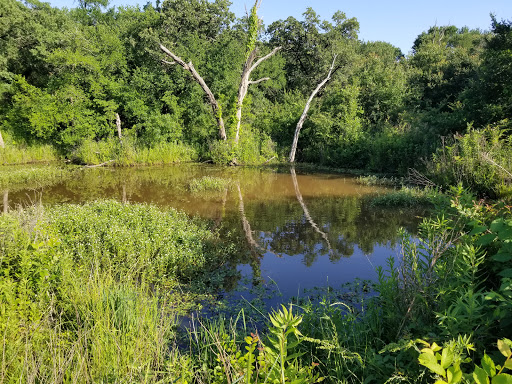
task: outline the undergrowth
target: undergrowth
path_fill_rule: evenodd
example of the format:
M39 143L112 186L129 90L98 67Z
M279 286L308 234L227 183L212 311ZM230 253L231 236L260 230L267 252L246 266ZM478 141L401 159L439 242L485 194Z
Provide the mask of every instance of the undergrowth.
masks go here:
M173 210L162 211L149 205L125 205L111 201L90 203L82 206L64 205L48 209L33 208L0 216L1 267L0 298L2 349L2 382L56 383L60 382L285 383L341 382L346 383L509 383L512 316L512 208L504 202L490 203L479 201L459 187L438 201L435 215L423 221L419 235L412 240L404 231L399 255L388 260L387 267L378 269L378 280L373 284L361 284L352 296L327 294L314 300L307 299L265 314L255 323L241 311L237 316L205 319L195 317L187 330L179 330L177 316L187 304L185 284L201 278L226 264L229 248L204 226Z

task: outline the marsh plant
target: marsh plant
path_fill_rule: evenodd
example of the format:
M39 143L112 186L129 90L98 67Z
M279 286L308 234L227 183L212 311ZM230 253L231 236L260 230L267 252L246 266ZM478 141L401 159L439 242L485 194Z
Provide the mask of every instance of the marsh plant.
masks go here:
M193 179L188 183L189 189L192 193L198 193L212 191L223 191L230 187L233 181L220 177L208 176L204 176L200 178Z

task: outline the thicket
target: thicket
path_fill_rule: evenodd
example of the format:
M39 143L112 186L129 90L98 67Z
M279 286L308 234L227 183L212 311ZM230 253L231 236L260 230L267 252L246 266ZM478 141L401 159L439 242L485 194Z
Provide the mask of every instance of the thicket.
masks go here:
M512 29L510 21L498 21L493 15L489 32L451 26L437 26L419 34L408 56L386 42L361 42L358 38L359 25L356 18L337 11L328 22L308 8L300 21L292 17L274 22L266 28L257 20L257 2L249 17L236 19L227 1L166 0L156 6L108 8L105 2L81 2L74 9L58 9L37 1L3 0L0 6L5 22L1 25L0 96L0 130L4 138L0 154L1 163L54 159L54 154L23 156L13 148L52 145L60 156L89 164L112 160L120 165L166 163L181 160L212 160L217 163L248 164L284 159L288 156L295 128L310 93L325 76L334 56L336 60L331 80L314 100L301 132L296 160L324 165L406 175L409 168L434 171L432 178L444 178L444 174L435 172L447 165L425 166L443 143L465 143L466 149L455 156L470 164L481 149L467 149L475 140L461 138L471 130L473 136L490 126L500 125L502 146L509 146L510 89ZM250 86L242 105L241 125L238 131L237 96L245 60L253 50L260 58L278 47L282 49L255 69L249 80L259 82ZM187 63L191 63L212 91L219 104L214 115L202 89L182 67L168 62L158 45L166 46ZM508 182L502 175L511 172L509 165L492 158L496 180L476 187L482 194L502 194ZM219 140L217 121L220 117L225 121L227 140ZM436 154L433 161L447 161Z

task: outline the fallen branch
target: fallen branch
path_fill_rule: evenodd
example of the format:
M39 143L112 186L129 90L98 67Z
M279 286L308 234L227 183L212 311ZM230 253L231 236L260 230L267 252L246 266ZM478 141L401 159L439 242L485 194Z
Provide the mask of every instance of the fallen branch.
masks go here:
M92 168L101 167L106 165L115 161L116 160L111 160L107 161L103 163L95 165L87 165L83 167L85 168Z

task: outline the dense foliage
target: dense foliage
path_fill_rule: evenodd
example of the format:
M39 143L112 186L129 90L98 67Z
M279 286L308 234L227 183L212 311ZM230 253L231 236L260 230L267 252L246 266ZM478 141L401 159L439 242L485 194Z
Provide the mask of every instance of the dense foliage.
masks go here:
M314 101L300 136L297 160L332 166L405 174L410 167L422 171L437 149L467 132L470 127L476 133L492 125L504 131L501 138L507 138L511 108L510 94L512 29L510 21L499 21L493 15L489 32L451 26L437 26L419 34L408 57L387 42L361 42L358 38L359 25L356 19L338 11L326 22L309 7L300 21L292 17L274 22L265 29L257 19L257 1L248 16L237 20L225 0L166 0L156 6L108 8L106 1L80 2L75 9L58 9L38 1L1 0L0 7L2 16L0 50L0 130L6 150L10 147L51 144L63 156L85 164L114 160L120 164L161 163L202 158L221 163L256 163L285 157L289 151L295 127L310 93L325 76L334 56L336 60L333 78ZM239 142L233 142L236 126L237 91L246 58L253 50L261 58L278 46L280 51L257 68L249 80L268 79L252 85L244 101ZM158 45L163 44L196 69L217 99L220 107L214 115L200 86L179 65L170 63ZM499 176L498 184L509 184L510 164L486 151L488 162ZM216 118L225 120L228 140L219 142ZM493 185L481 192L491 194L502 187ZM510 143L505 141L503 154L510 150Z

